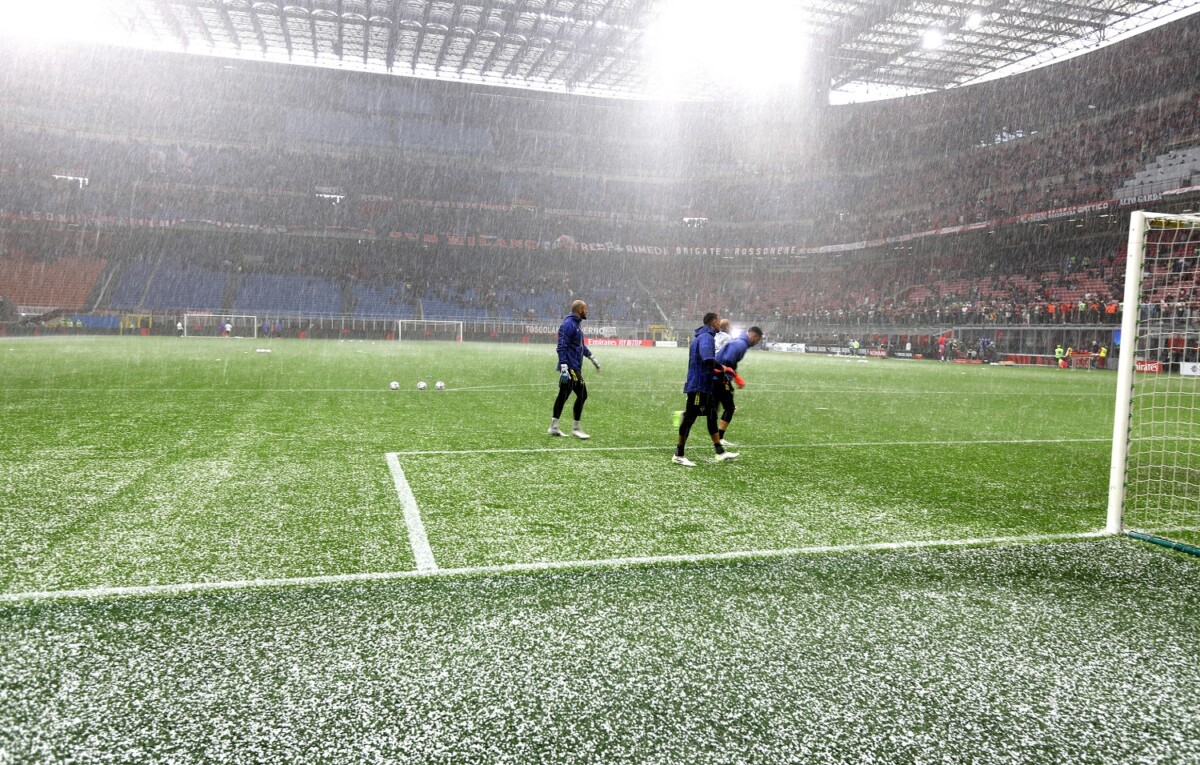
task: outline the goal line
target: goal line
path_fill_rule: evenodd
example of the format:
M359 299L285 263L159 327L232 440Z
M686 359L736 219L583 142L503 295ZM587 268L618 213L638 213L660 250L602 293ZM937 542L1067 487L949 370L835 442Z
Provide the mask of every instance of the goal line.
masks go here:
M581 570L601 568L631 568L727 561L763 560L811 555L879 551L897 551L933 548L959 548L1091 540L1113 536L1104 530L1088 532L869 543L726 552L502 564L473 567L416 569L382 572L369 572L289 578L231 580L140 586L121 586L0 594L0 603L61 599L86 599L170 595L229 590L258 589L419 579Z

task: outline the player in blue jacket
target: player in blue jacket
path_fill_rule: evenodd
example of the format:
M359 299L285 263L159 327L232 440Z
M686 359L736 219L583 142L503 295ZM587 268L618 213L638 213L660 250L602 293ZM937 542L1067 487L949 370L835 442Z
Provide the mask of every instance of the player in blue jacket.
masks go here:
M685 446L691 427L700 416L705 416L718 461L726 461L738 457L736 453L725 450L721 443L718 432L715 405L712 400L716 359L714 338L720 318L717 313L707 313L704 317L704 325L696 330L690 347L687 377L684 388L688 400L679 425L677 448L671 460L676 464L692 467L696 464L685 456Z
M566 316L559 328L557 350L558 356L559 390L553 406L552 422L548 430L549 435L559 437L567 435L559 428L559 420L566 402L572 391L576 396L573 409L574 421L571 433L579 439L591 438L581 427L580 420L587 397L587 389L581 373L582 359L587 356L597 371L601 366L585 343L580 321L587 320L587 304L579 299L571 304L571 313Z
M735 411L734 392L734 383L740 388L745 385L737 371L737 365L744 357L748 349L758 344L763 336L760 327L753 326L724 345L717 354L717 364L726 370L717 374L718 379L714 387L714 410L718 404L723 408L718 425L718 431L722 446L729 447L734 445L725 439L726 431Z

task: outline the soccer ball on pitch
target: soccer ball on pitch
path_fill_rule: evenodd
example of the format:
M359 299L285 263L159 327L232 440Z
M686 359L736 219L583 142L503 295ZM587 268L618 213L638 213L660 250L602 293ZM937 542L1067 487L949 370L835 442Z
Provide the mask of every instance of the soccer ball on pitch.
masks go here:
M439 380L435 384L435 389L440 391L445 389L445 383Z
M424 381L419 381L417 384L417 389L420 390L426 390L428 384Z
M400 386L399 382L397 381L392 381L390 384L390 389L394 391L399 390Z

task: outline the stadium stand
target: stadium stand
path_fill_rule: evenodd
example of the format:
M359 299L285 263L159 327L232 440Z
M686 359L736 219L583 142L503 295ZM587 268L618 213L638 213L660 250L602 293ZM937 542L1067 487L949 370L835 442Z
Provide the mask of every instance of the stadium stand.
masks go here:
M106 307L114 309L139 309L157 266L159 262L133 258L129 258L124 264L119 279L111 290L105 302Z
M1069 232L1065 214L1058 230L1079 240L1070 252L1049 252L1036 233L1070 205L1101 204L1109 215L1127 192L1159 193L1194 182L1200 148L1200 103L1189 64L1200 33L1200 19L1192 18L1082 58L994 83L893 102L829 109L818 142L755 162L745 157L736 125L697 105L679 119L679 135L662 131L642 105L553 98L499 98L481 87L464 99L455 85L397 80L377 89L329 72L262 67L254 88L201 58L163 58L161 67L131 67L118 56L49 88L15 52L2 52L0 208L6 228L26 230L46 223L119 231L112 260L114 277L102 309L206 310L390 318L418 317L511 322L556 319L575 293L591 299L594 317L616 322L689 324L708 308L798 325L966 321L1012 323L1110 320L1106 307L1119 297L1121 246L1115 228ZM221 91L219 103L185 102L148 122L141 92L157 92L165 81L190 82L196 92ZM886 239L970 224L1015 230L1000 248L979 233L931 237L904 250ZM480 258L470 247L486 233L532 250ZM813 250L781 260L726 253L777 244ZM330 110L296 107L315 86L331 95ZM629 243L654 244L656 255L622 255ZM90 289L82 270L73 294L81 307ZM723 254L670 256L678 247ZM682 227L681 215L707 221L704 227ZM199 244L182 231L208 232ZM38 280L65 278L43 270ZM1134 56L1146 66L1123 67Z
M0 294L17 307L29 307L48 310L53 309L81 310L107 263L105 259L82 257L71 257L39 259L20 252L8 254L0 260Z
M421 299L421 318L432 320L488 321L494 318L488 308L481 304L481 296L474 290L466 290L459 292L442 290L436 293L426 293Z
M1127 180L1113 192L1115 197L1122 198L1135 197L1168 191L1188 186L1200 186L1200 146L1158 155L1154 161Z
M442 130L423 125L413 146L414 154L374 156L375 145L364 138L352 156L321 151L319 142L304 149L203 146L178 141L131 145L123 139L59 134L12 132L5 139L25 159L15 171L28 176L4 198L5 209L71 214L137 215L159 220L191 219L287 226L334 226L458 231L513 230L552 239L564 231L602 242L639 235L657 239L684 236L671 221L689 204L703 209L712 223L758 224L750 236L761 240L782 233L810 244L832 243L847 235L869 237L995 218L1102 199L1141 163L1147 151L1197 137L1197 93L1183 88L1154 101L1087 113L1082 119L1020 132L991 145L948 145L944 136L919 149L899 135L894 144L864 138L857 154L832 160L812 156L762 173L722 174L698 184L681 174L625 179L604 177L605 166L555 152L562 173L487 166L428 166L459 133L473 131L463 145L475 146L484 127ZM1141 171L1174 173L1154 183L1188 184L1195 172L1187 153L1163 156L1170 165ZM61 167L76 167L80 176L96 177L84 188L47 178ZM715 244L725 232L710 227L704 237ZM316 198L319 189L339 198L336 204ZM347 141L355 131L335 131ZM319 120L302 123L324 130ZM963 101L963 93L942 98Z
M230 309L234 312L264 314L301 314L315 316L329 316L342 314L342 292L338 286L328 281L316 277L269 274L242 274Z
M173 264L164 264L155 271L139 307L145 309L204 311L216 311L222 307L222 300L229 281L229 274L208 269L184 267Z
M356 284L352 286L352 315L360 317L399 319L414 319L414 309L402 287L382 289Z

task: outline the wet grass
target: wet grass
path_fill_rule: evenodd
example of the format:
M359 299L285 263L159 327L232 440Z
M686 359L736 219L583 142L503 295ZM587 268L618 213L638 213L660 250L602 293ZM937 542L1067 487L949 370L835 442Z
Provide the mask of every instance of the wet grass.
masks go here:
M1106 374L755 355L744 365L748 380L729 437L744 446L738 462L716 465L701 426L691 440L692 471L673 466L671 412L682 406L683 350L598 350L605 369L588 375L591 396L583 422L594 438L586 442L546 437L555 384L553 349L547 347L187 339L12 340L4 344L4 427L0 448L6 478L0 490L0 592L405 570L414 564L384 453L396 452L415 494L439 565L453 567L635 556L779 549L819 545L1092 531L1102 527L1113 377ZM416 381L446 381L448 391L417 391Z
M1091 542L831 555L91 600L25 601L0 605L0 761L547 762L1181 761L1200 757L1192 688L1200 677L1200 570L1194 560L1122 539ZM84 338L0 341L0 593L412 570L415 564L384 453L397 452L422 514L438 565L455 567L1093 531L1103 527L1114 376L1100 373L752 355L730 438L742 444L739 461L712 464L701 432L691 438L692 470L669 463L686 356L681 350L597 350L605 369L588 373L587 442L545 436L556 380L551 346ZM446 380L448 391L416 391L416 381Z
M0 606L0 665L4 670L0 747L10 762L526 763L530 762L681 763L810 762L1186 762L1200 757L1200 706L1193 691L1200 675L1200 570L1195 561L1121 539L1083 543L805 556L787 559L426 580L86 601L32 602Z

